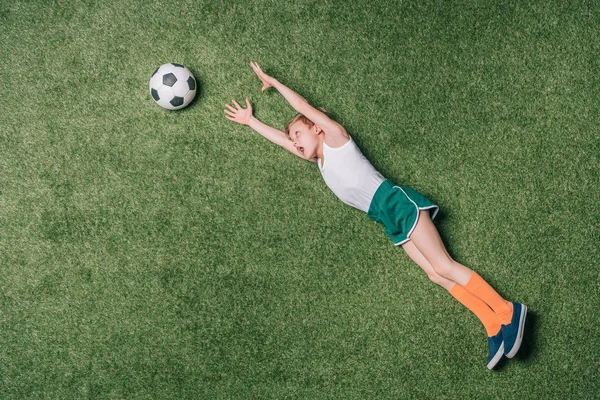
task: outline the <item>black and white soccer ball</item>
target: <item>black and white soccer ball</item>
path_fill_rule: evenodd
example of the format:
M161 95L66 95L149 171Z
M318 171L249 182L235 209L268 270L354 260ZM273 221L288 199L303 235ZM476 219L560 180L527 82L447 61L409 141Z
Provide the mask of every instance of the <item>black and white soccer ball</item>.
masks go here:
M151 96L157 104L166 109L173 110L177 110L186 107L195 97L197 85L195 78L189 70L182 65L173 63L162 65L155 70L150 79L149 86Z

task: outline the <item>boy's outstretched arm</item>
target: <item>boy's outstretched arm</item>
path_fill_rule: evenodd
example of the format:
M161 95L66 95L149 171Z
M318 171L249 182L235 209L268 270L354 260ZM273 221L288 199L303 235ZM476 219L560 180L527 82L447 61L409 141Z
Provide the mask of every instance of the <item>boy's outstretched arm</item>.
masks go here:
M316 162L316 159L307 159L294 145L284 132L271 127L265 124L254 117L252 113L252 108L248 99L246 98L247 109L243 109L235 100L231 100L235 107L228 104L225 106L229 109L224 110L226 114L226 118L244 125L247 125L260 134L268 140L282 147L301 158L311 161Z
M263 83L262 92L271 86L278 90L294 109L301 114L305 115L309 119L322 128L328 133L337 134L335 133L345 132L345 129L338 123L331 119L324 113L310 105L306 100L294 91L281 83L276 79L264 73L257 63L251 61L251 65L255 72Z

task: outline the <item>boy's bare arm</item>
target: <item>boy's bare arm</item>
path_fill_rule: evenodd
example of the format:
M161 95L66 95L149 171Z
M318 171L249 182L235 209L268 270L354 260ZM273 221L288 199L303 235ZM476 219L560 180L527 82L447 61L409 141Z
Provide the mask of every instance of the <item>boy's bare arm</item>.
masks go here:
M296 111L300 113L304 110L304 106L310 104L306 100L297 93L277 80L278 79L272 78L272 86L281 93L281 94Z
M257 63L251 62L251 65L255 72L263 83L262 92L272 86L282 94L282 95L297 112L304 115L313 122L325 130L329 134L347 136L345 129L338 123L329 118L326 114L315 108L311 105L302 97L294 91L283 84L276 79L264 73Z
M254 130L259 133L268 140L282 147L286 147L291 142L284 132L271 127L263 123L253 116L249 120L248 126Z
M306 159L302 153L298 151L292 142L283 131L278 130L267 125L252 116L249 121L248 126L249 126L268 140L282 147L301 158ZM311 160L307 159L307 160L315 162L317 160Z
M250 101L246 98L246 102L247 108L243 109L235 100L231 100L233 105L226 104L227 109L224 110L227 119L241 124L250 126L254 130L270 141L282 147L301 158L316 162L316 159L308 159L300 152L298 150L284 132L278 130L263 123L254 117Z

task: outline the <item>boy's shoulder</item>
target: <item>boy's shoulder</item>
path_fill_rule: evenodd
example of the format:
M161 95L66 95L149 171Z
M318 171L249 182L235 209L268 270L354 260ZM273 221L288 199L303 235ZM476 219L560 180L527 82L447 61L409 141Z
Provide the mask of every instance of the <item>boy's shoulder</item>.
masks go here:
M333 126L329 127L324 131L325 135L325 140L326 144L330 147L335 148L342 146L347 143L351 139L344 127L337 123Z

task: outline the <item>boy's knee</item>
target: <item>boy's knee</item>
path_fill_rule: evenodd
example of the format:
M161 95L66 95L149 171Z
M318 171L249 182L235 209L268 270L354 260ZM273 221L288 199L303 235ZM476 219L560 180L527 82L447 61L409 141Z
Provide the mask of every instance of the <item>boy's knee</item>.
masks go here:
M454 269L454 261L450 259L446 259L448 260L441 260L435 263L432 263L432 266L436 273L440 275L445 278L450 278L452 277L452 273Z

